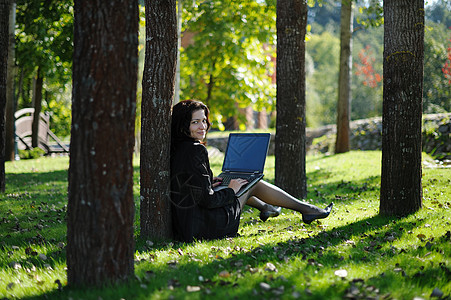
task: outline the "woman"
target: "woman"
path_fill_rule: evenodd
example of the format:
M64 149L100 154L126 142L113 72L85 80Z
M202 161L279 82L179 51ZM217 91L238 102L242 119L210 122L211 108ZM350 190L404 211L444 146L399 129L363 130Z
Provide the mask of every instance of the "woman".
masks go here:
M223 238L236 236L238 229L241 212L245 204L261 210L260 217L264 222L269 217L278 216L280 208L276 209L275 206L291 209L302 213L303 221L308 224L317 219L326 218L332 209L333 203L323 209L301 201L295 198L276 186L262 180L260 181L246 193L238 198L235 195L246 182L244 179L232 179L227 188L214 192L212 188L220 184L219 178L214 177L210 168L207 149L202 143L210 126L208 108L202 102L193 100L186 100L176 104L172 109L171 142L171 198L173 209L173 225L175 237L180 240L189 242L195 240Z

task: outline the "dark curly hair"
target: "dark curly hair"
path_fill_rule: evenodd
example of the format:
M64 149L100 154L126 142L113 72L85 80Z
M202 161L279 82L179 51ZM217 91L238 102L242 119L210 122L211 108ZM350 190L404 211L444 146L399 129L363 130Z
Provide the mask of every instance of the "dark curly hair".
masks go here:
M171 142L174 147L177 143L184 140L191 139L190 132L189 128L192 117L193 112L200 110L204 110L206 118L207 124L207 132L211 125L209 118L209 109L205 104L200 101L196 100L185 100L180 102L173 106L172 110L171 133Z

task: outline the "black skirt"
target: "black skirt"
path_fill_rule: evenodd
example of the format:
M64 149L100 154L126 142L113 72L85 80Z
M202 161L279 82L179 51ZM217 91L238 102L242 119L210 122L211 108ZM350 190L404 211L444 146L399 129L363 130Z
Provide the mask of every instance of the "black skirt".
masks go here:
M180 212L180 208L173 211L173 221L174 231L176 239L187 242L191 242L195 240L206 240L219 239L229 237L235 237L237 234L240 222L241 212L239 201L237 199L234 203L222 207L209 209L201 207L193 207L185 211L181 214L176 213Z

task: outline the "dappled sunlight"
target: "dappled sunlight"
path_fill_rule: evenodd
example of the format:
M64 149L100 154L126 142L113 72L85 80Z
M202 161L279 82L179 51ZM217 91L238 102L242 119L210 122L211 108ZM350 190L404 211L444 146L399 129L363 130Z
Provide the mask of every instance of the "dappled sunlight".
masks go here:
M449 231L451 220L449 183L451 179L445 169L428 169L424 171L423 182L424 189L423 208L415 214L400 218L379 217L379 169L380 152L353 152L339 155L307 157L308 195L306 201L324 208L332 200L335 204L329 218L314 221L309 225L304 224L300 213L283 208L280 216L261 222L257 209L245 207L237 237L219 240L182 243L175 241L151 241L139 236L139 159L134 161L135 234L136 238L135 265L135 278L126 283L95 290L103 299L121 297L126 298L221 298L236 297L341 299L345 296L383 298L428 297L436 287L446 295L451 293L451 286L446 280L451 274L449 257L451 236ZM28 166L16 173L8 173L7 193L0 197L0 207L7 212L0 223L1 249L0 256L1 278L8 278L0 282L0 295L23 298L42 295L57 299L68 297L88 299L93 292L75 288L67 289L65 240L66 236L67 168L34 166L44 172L34 171ZM266 167L274 168L274 157L268 157ZM273 172L268 172L267 179L274 180ZM222 165L221 161L214 164L218 169Z

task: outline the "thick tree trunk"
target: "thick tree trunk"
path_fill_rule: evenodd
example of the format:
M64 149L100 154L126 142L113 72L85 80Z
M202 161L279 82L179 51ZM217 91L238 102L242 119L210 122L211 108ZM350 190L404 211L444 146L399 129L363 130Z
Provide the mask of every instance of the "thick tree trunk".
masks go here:
M306 144L305 125L305 37L307 21L307 5L305 0L292 0L282 1L278 0L277 5L277 59L276 63L277 85L277 109L275 151L275 184L296 197L304 198L307 194L307 184L305 166Z
M42 97L43 83L43 79L40 66L38 68L34 86L33 99L33 105L34 109L32 125L32 147L34 148L39 146L39 127L40 115L42 108Z
M7 100L7 84L8 62L9 34L10 0L0 0L0 191L1 193L5 192L5 141L6 137L5 124L5 115Z
M424 43L424 2L420 0L401 0L397 1L384 1L384 69L382 152L382 162L380 208L380 213L384 215L405 215L416 211L422 206L422 168L421 164L422 144L421 134Z
M342 153L350 151L350 118L351 96L351 81L352 59L352 39L353 23L352 0L342 0L341 11L340 57L338 90L337 113L337 134L335 146L335 153Z
M173 101L177 51L177 27L176 0L146 0L146 50L143 80L143 88L141 130L142 134L140 164L141 186L140 190L141 198L140 216L141 228L141 236L152 239L163 239L172 237L171 217L169 192L170 184L170 131L171 105Z
M6 88L7 92L6 109L5 124L5 160L9 161L13 161L15 158L15 148L14 141L15 137L14 116L15 108L14 89L14 78L16 73L15 60L15 27L16 5L15 1L11 1L11 4L9 14L9 35L8 58L8 63L7 86Z
M136 107L138 33L138 5L136 1L99 1L76 0L74 4L74 49L72 123L70 150L68 218L67 268L69 285L96 285L128 279L134 273L134 240L133 220L134 216L132 155L134 143L134 126Z

